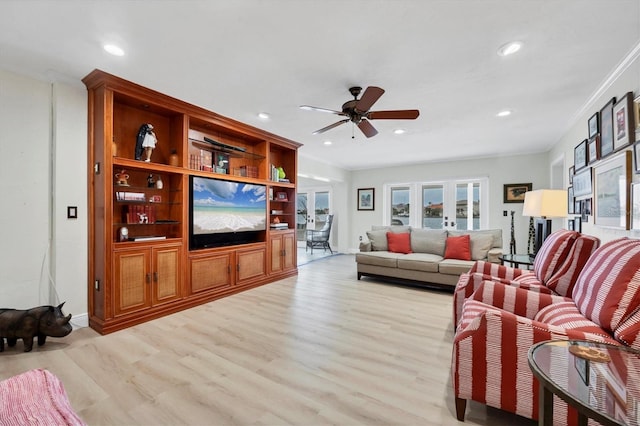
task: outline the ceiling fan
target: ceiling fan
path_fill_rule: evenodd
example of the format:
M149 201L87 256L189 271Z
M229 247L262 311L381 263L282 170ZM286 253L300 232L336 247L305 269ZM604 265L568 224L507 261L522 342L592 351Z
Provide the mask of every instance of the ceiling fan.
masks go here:
M315 131L311 134L320 134L350 121L354 123L363 133L368 138L375 136L378 132L370 122L369 120L384 119L416 119L419 115L419 110L401 110L379 111L369 111L373 105L385 92L382 88L371 86L367 87L359 100L358 98L363 88L355 86L349 89L350 93L354 96L354 100L348 101L342 105L342 111L339 111L305 105L300 106L301 109L325 112L347 117L347 118Z

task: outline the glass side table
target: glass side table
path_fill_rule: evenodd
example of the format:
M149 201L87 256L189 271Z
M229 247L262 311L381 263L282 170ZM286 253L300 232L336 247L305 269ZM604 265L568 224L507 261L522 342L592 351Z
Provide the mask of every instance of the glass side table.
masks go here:
M509 263L514 267L519 269L521 264L528 269L533 266L534 259L527 254L504 254L498 257L502 265Z
M578 424L586 426L589 417L604 425L622 425L635 426L640 425L640 353L625 346L617 346L601 343L581 341L556 340L543 342L532 346L528 353L528 362L533 374L540 382L539 409L539 425L553 425L553 395L555 394L577 410L579 415Z

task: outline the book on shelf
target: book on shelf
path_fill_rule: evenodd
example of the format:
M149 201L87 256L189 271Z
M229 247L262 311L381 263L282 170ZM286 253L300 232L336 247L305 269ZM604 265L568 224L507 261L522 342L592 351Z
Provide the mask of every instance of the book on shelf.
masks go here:
M282 222L278 223L274 223L270 224L271 229L272 228L281 229L287 229L288 227L288 223Z
M141 236L131 237L130 236L129 241L146 241L165 240L167 236L152 235L150 236Z

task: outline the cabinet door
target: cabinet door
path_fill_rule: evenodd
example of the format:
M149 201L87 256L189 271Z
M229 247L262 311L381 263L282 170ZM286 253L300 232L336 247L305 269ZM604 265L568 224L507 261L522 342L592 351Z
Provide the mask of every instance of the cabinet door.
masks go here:
M283 243L283 248L284 248L282 261L283 263L283 270L289 270L295 268L297 265L297 247L295 234L296 233L293 232L282 235Z
M272 273L281 271L283 267L282 262L283 243L283 239L281 235L274 235L270 237L271 262L271 266L270 271Z
M231 264L232 254L229 252L217 254L193 257L189 260L190 266L189 271L190 275L191 293L197 293L205 291L216 291L229 288L232 282L232 273Z
M242 284L247 281L261 278L266 276L266 247L258 248L242 250L238 250L236 254L237 258L237 284Z
M152 304L155 305L177 299L180 295L181 282L180 275L181 271L180 262L181 254L180 245L160 247L153 249L153 295Z
M150 305L150 287L151 283L150 264L150 249L136 249L134 250L115 251L114 256L114 272L113 276L114 282L114 313L116 316L139 310L146 308Z

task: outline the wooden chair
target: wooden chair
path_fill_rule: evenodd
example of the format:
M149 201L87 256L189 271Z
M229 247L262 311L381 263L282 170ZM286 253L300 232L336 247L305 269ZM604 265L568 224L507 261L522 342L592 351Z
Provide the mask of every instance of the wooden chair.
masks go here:
M333 254L329 241L331 228L332 225L333 215L327 215L325 225L319 230L313 230L307 229L306 238L306 247L305 252L311 247L311 254L313 254L313 247L322 247L326 253L327 248Z

